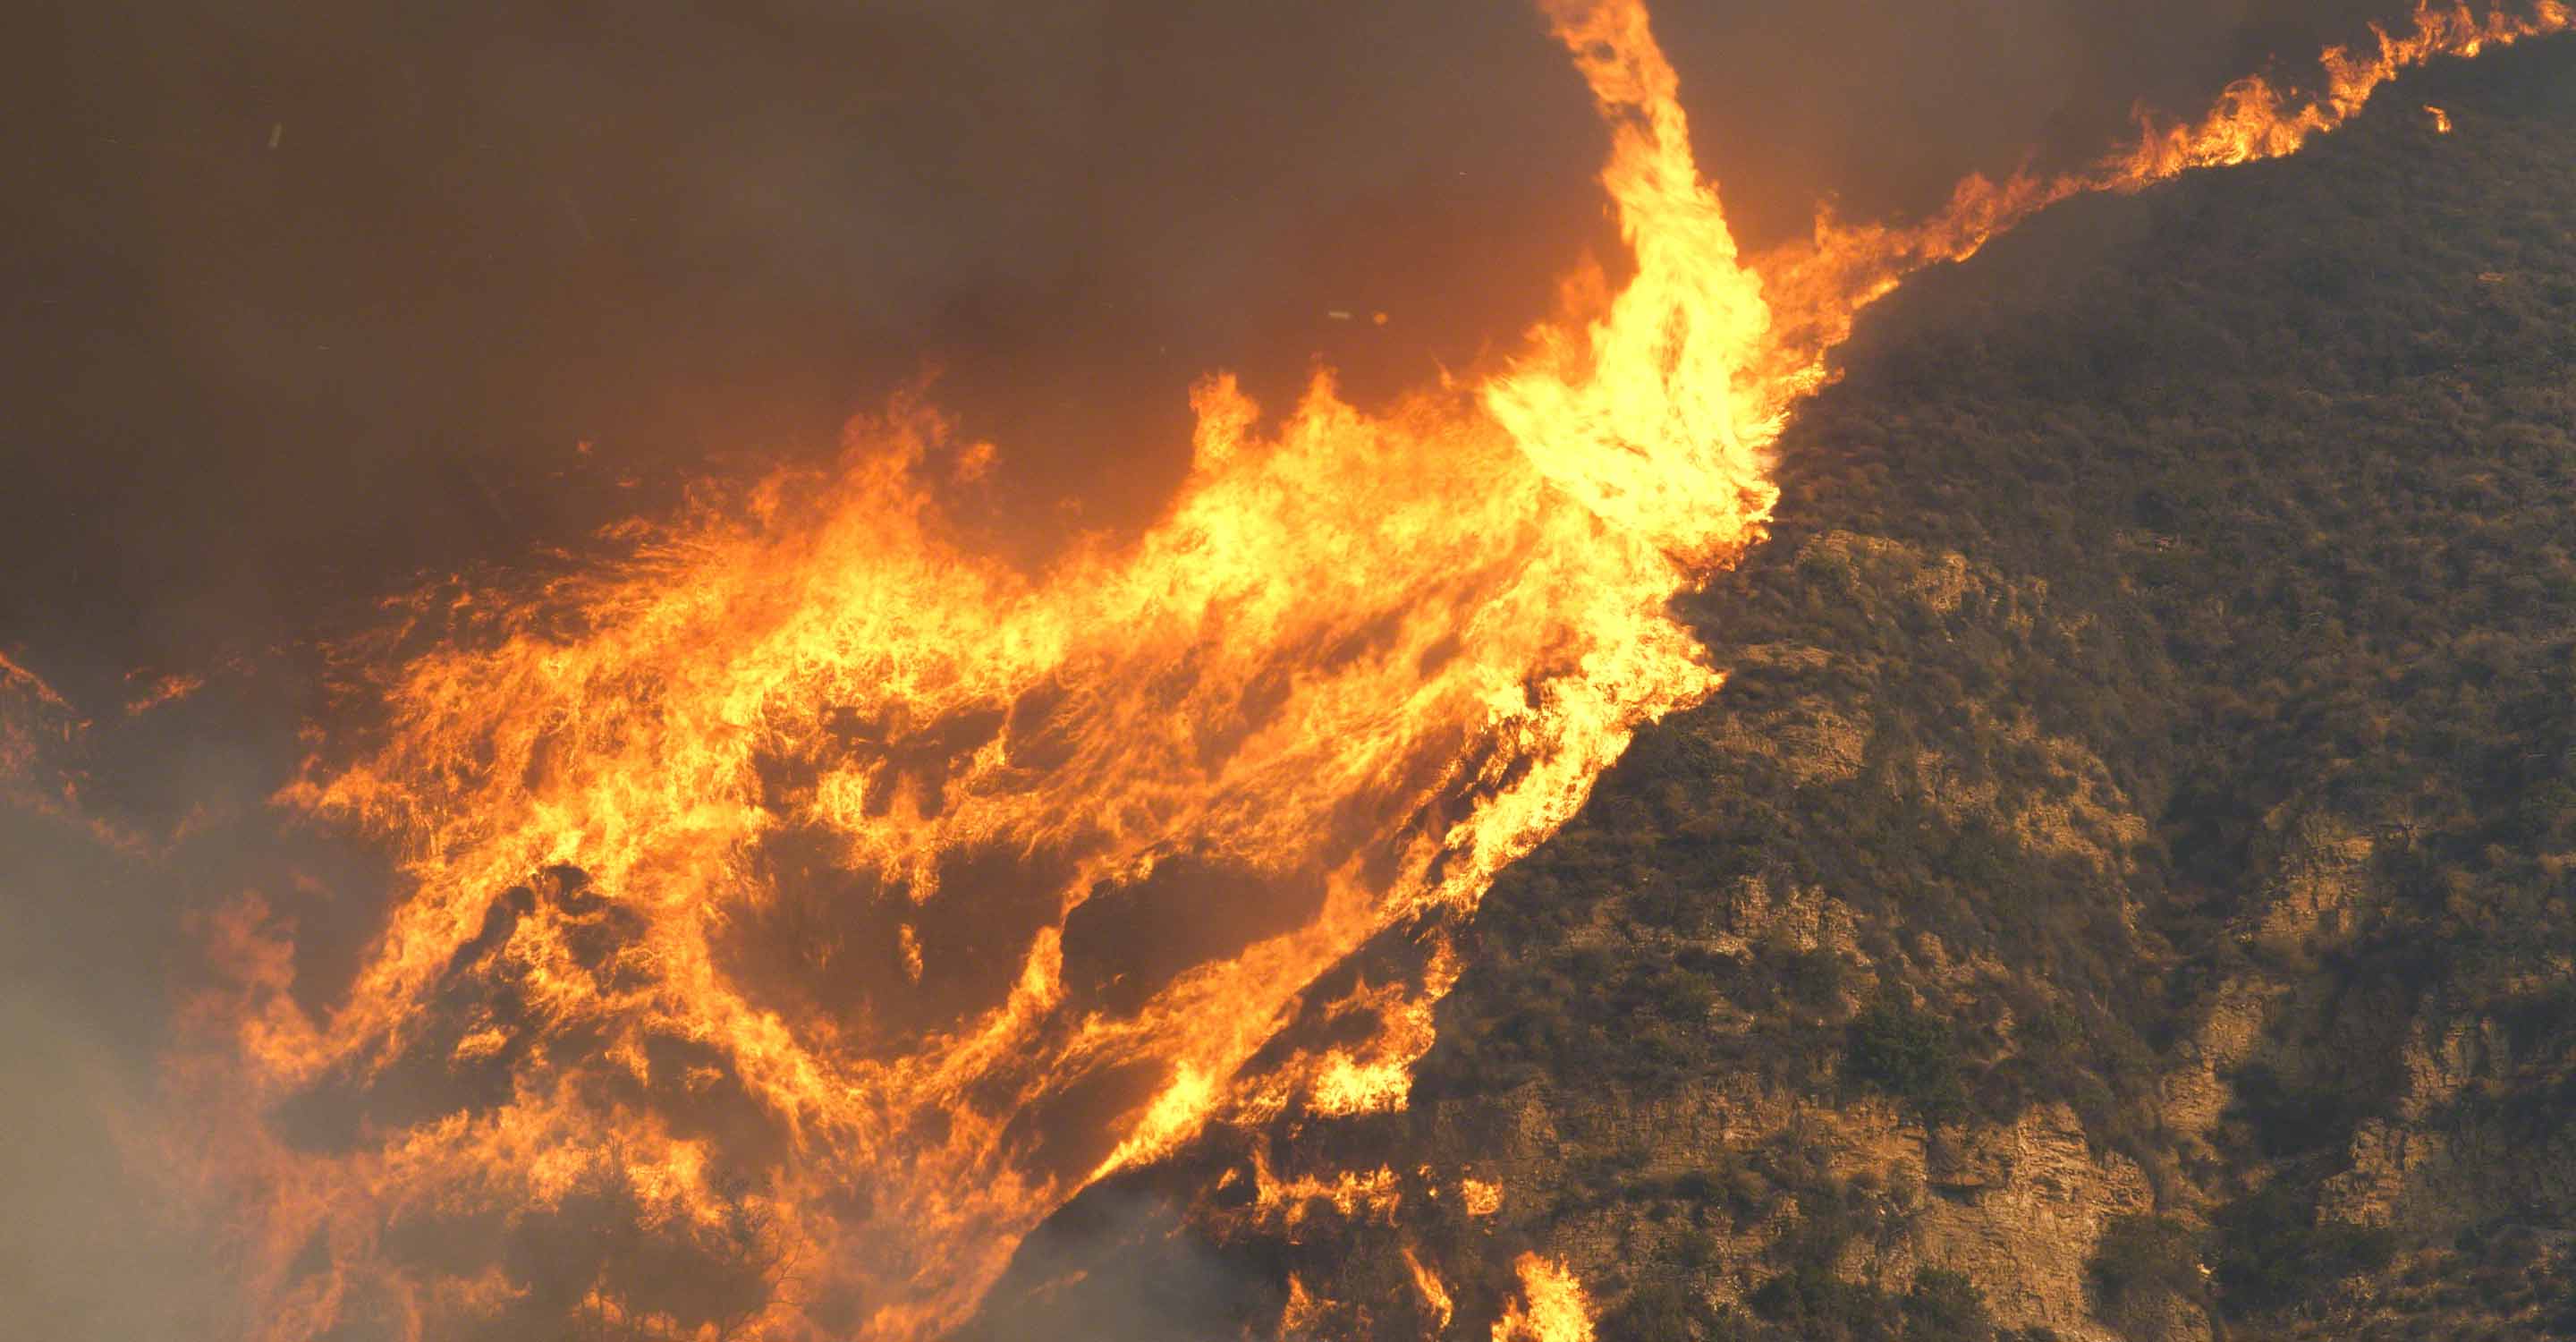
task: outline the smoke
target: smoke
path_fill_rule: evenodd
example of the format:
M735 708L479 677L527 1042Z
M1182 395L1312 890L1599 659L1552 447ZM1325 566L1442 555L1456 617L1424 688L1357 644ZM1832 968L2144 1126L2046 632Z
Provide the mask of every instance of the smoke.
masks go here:
M513 559L640 507L710 461L821 455L847 413L937 363L941 399L1004 449L995 508L1032 536L1147 517L1181 469L1190 377L1223 365L1274 406L1321 354L1362 401L1503 342L1545 308L1568 261L1603 242L1597 121L1535 16L1517 4L1114 5L557 3L445 8L132 0L37 7L1 51L0 133L23 170L7 188L0 378L11 411L0 475L0 647L38 666L90 715L113 716L131 667L255 666L238 677L291 677L297 640L345 627L415 575ZM47 1337L203 1336L204 1264L152 1220L156 1195L109 1121L146 1098L185 950L179 915L320 868L341 898L299 906L308 954L361 940L379 908L363 860L252 837L307 705L269 689L214 710L143 717L88 772L108 785L83 814L163 835L211 803L183 856L110 852L75 819L10 814L0 841L0 917L13 929L0 1022L10 1131L0 1293L33 1305ZM2184 109L2276 52L2291 69L2386 5L2207 0L2149 7L2013 0L1945 7L1815 1L1657 7L1711 169L1751 241L1795 231L1822 197L1861 217L1925 208L1962 172L2100 148L2135 98Z
M1179 1210L1132 1180L1111 1180L1075 1198L1022 1243L1004 1277L996 1283L977 1319L957 1334L954 1342L1030 1342L1059 1337L1115 1338L1130 1342L1199 1342L1208 1338L1254 1336L1277 1320L1286 1296L1277 1284L1284 1272L1253 1254L1212 1245L1192 1230Z
M166 971L179 951L179 927L165 906L180 883L168 872L105 843L100 834L69 817L0 805L0 917L11 928L0 949L0 1126L11 1136L0 1153L0 1196L11 1208L0 1228L0 1291L13 1331L71 1339L224 1335L210 1322L226 1300L217 1265L171 1211L171 1198L137 1143L136 1123L155 1095L154 1060L167 1015ZM16 705L0 701L0 719Z
M291 635L317 606L580 531L715 455L818 453L846 415L935 360L968 431L998 438L1014 517L1128 525L1150 512L1179 471L1188 378L1226 365L1274 403L1320 353L1366 398L1508 339L1545 308L1564 265L1601 235L1598 129L1532 13L1511 3L1261 6L767 3L409 7L126 0L39 7L8 52L9 255L7 496L0 627L9 643L107 642L106 661L187 657L214 640ZM1966 168L2007 169L2027 150L2098 148L2136 97L2187 107L2273 52L2299 62L2375 6L2353 0L2195 0L2149 7L2027 0L1950 5L1736 2L1658 7L1710 160L1748 234L1794 231L1824 195L1862 216L1925 206Z
M148 1094L148 1078L119 1063L128 1055L113 1031L102 1029L84 1010L16 980L0 990L0 1029L9 1041L5 1056L11 1083L0 1096L0 1121L12 1135L0 1171L12 1211L0 1231L0 1293L10 1301L11 1326L37 1336L76 1338L207 1336L205 1315L220 1298L211 1263L195 1254L177 1226L156 1220L161 1193L133 1173L113 1133L100 1125L101 1114L130 1110L139 1094Z

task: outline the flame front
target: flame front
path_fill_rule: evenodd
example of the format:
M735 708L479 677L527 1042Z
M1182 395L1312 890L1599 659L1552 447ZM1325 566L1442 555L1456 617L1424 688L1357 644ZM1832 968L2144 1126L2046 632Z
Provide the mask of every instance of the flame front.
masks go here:
M323 1147L261 1124L236 1133L226 1161L263 1210L260 1312L273 1338L313 1337L354 1312L442 1338L554 1290L574 1309L694 1333L714 1312L634 1295L609 1264L540 1284L486 1259L432 1266L393 1248L386 1227L526 1223L611 1194L682 1246L716 1246L742 1220L795 1260L804 1304L757 1320L772 1335L930 1336L962 1318L1029 1228L1091 1180L1159 1154L1243 1105L1311 1102L1332 1113L1394 1106L1446 979L1367 994L1391 1028L1375 1045L1248 1068L1318 976L1372 934L1401 925L1436 943L1501 869L1561 824L1640 724L1705 697L1720 682L1666 603L1757 538L1773 498L1763 456L1795 387L1764 376L1766 307L1690 157L1674 81L1634 5L1566 6L1554 17L1615 128L1608 184L1639 268L1619 294L1533 334L1528 356L1481 386L1428 388L1375 415L1343 403L1326 377L1273 429L1224 376L1198 386L1195 467L1165 519L1129 546L1082 551L1033 579L976 552L937 506L935 480L956 445L938 415L911 403L855 430L835 475L772 481L746 501L646 536L633 562L528 593L451 594L433 614L461 633L406 662L385 687L385 737L363 756L317 767L289 800L389 835L415 884L339 1009L308 1020L282 995L283 958L236 928L248 973L232 1033L252 1064L254 1106L343 1096L367 1115L355 1139ZM1087 907L1185 924L1207 953L1139 968L1090 954ZM399 1117L379 1096L426 1079L477 1098Z
M409 608L442 634L382 680L382 726L366 749L319 759L285 800L386 836L412 885L337 1005L317 1017L297 1007L285 931L250 904L208 928L238 982L196 1015L223 1051L181 1060L178 1074L216 1134L198 1170L211 1194L243 1208L253 1331L267 1338L500 1336L532 1322L685 1337L931 1337L963 1320L1030 1228L1090 1182L1173 1149L1212 1122L1395 1108L1456 964L1448 937L1501 869L1565 822L1640 725L1705 698L1721 680L1667 604L1760 539L1773 500L1765 452L1863 303L2061 196L2282 152L2346 119L2398 67L2568 24L2563 5L2516 23L2428 9L2372 63L2334 53L2327 95L2299 107L2249 81L2199 125L2148 129L2135 151L2068 178L1964 186L1944 216L1912 230L1821 228L1813 244L1749 265L1694 166L1676 84L1636 0L1553 0L1546 9L1613 132L1606 185L1637 268L1615 296L1582 285L1515 363L1477 385L1428 387L1374 414L1342 402L1327 376L1273 424L1222 375L1198 385L1194 468L1163 519L1129 544L1083 548L1033 577L985 554L939 504L940 479L982 470L989 455L913 400L853 429L841 464L634 536L634 558L531 590L452 592ZM1426 972L1330 1004L1379 1022L1369 1042L1316 1053L1265 1051L1326 969L1390 929L1421 941ZM1589 1338L1580 1283L1552 1261L1522 1260L1523 1299L1495 1337ZM1379 1206L1385 1172L1296 1193ZM1437 1276L1410 1263L1423 1294L1449 1313Z
M2316 136L2339 128L2359 114L2379 89L2406 71L2444 57L2465 58L2576 28L2576 10L2562 0L2541 0L2519 15L2497 6L2481 20L2465 2L2419 1L2404 31L2373 25L2374 49L2329 48L2320 56L2321 87L2304 93L2256 75L2229 84L2206 114L2194 121L2167 121L2140 108L2135 142L2076 171L2053 175L2019 173L2000 183L1975 175L1959 183L1945 210L1914 226L1850 225L1820 213L1812 239L1761 259L1774 306L1813 326L1797 333L1791 345L1823 351L1847 337L1854 314L1925 265L1968 258L1988 241L2050 205L2084 193L2140 190L2196 169L2240 165L2292 155ZM2448 114L2428 108L2441 131L2449 130Z

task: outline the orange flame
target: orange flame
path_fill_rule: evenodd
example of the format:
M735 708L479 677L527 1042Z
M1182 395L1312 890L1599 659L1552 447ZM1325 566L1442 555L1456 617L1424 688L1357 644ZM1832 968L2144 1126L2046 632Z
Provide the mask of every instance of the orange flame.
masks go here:
M35 809L52 809L58 804L55 789L38 783L61 750L76 740L86 725L68 703L43 679L0 652L0 786L5 786L13 802Z
M1282 1338L1298 1338L1310 1336L1311 1330L1323 1313L1323 1306L1317 1302L1299 1277L1292 1273L1289 1278L1287 1298L1283 1307L1279 1328Z
M150 678L141 693L129 699L124 706L124 713L131 718L153 710L185 699L203 689L207 682L202 675L191 673L169 673ZM138 671L128 674L129 681L144 679L148 673Z
M385 738L363 758L316 769L287 799L393 838L416 884L338 1010L308 1021L266 980L245 989L237 1036L263 1096L369 1084L426 1049L442 1082L481 1079L485 1097L327 1152L253 1135L243 1151L266 1198L269 1337L310 1337L370 1292L385 1312L431 1319L443 1278L382 1248L386 1223L456 1213L536 1217L605 1176L673 1224L711 1223L746 1202L786 1224L869 1337L923 1336L958 1322L1028 1228L1086 1183L1169 1150L1235 1102L1293 1072L1326 1113L1392 1107L1428 1035L1428 993L1387 1000L1397 1025L1370 1048L1246 1071L1317 975L1379 930L1464 915L1496 872L1562 823L1639 725L1706 696L1720 680L1665 603L1758 538L1773 497L1762 458L1797 387L1764 376L1765 305L1689 155L1673 77L1632 4L1555 14L1616 131L1607 184L1640 266L1608 304L1533 333L1530 355L1480 387L1427 389L1374 416L1343 403L1324 377L1274 430L1224 376L1197 387L1196 467L1165 519L1130 546L1083 550L1033 579L973 552L937 507L934 462L959 453L938 416L912 403L857 429L833 477L771 481L740 510L650 533L633 563L520 595L482 591L424 611L474 628L406 663L387 685ZM1070 968L1085 904L1153 890L1161 880L1194 898L1309 905L1304 918L1130 990ZM839 973L780 990L759 933L816 916L830 928L910 928ZM715 1193L719 1156L679 1114L702 1092L778 1135L722 1171L749 1188L731 1204ZM1317 1192L1352 1210L1391 1195L1385 1171ZM332 1267L293 1281L286 1262L318 1239ZM451 1024L439 1005L463 996L482 1005Z
M1594 1335L1588 1298L1580 1281L1559 1262L1524 1253L1514 1265L1521 1284L1521 1300L1507 1302L1505 1313L1492 1328L1492 1342L1592 1342Z
M91 806L89 762L93 721L34 671L0 652L0 803L80 830L99 846L134 856L152 856L164 852L201 817L194 811L166 832L148 832Z
M1959 256L2056 198L2284 152L2345 120L2398 68L2568 25L2563 4L2521 22L2428 8L2371 62L2329 52L2329 93L2301 104L2248 80L2193 126L2146 126L2137 148L2067 178L1966 184L1940 219L1906 231L1822 224L1808 248L1748 265L1693 163L1676 83L1637 0L1549 0L1545 8L1613 131L1606 186L1637 269L1618 294L1576 302L1499 375L1359 411L1324 376L1274 425L1223 375L1195 387L1195 465L1164 518L1128 545L1089 544L1034 577L983 554L938 503L942 482L982 475L994 456L910 399L854 429L835 471L769 480L735 505L635 533L635 558L526 591L475 591L412 604L413 635L446 630L382 681L383 726L366 749L315 764L284 800L386 836L413 884L343 996L318 1018L298 1005L286 932L249 904L210 931L238 986L196 1014L238 1058L180 1064L216 1130L204 1178L242 1203L255 1331L299 1342L363 1315L408 1338L453 1336L524 1310L769 1338L933 1336L963 1320L1030 1228L1090 1182L1169 1152L1215 1121L1259 1119L1300 1097L1323 1116L1398 1108L1455 966L1444 930L1471 912L1494 875L1561 825L1641 725L1705 698L1721 681L1667 603L1759 540L1774 499L1765 454L1859 309L1919 265ZM658 1259L728 1263L759 1306L654 1291L576 1235L569 1285L512 1273L476 1242L604 1208L650 1230ZM1313 1056L1264 1054L1324 971L1385 931L1415 935L1429 971L1322 1006L1376 1018L1374 1040ZM1561 1264L1524 1256L1521 1294L1495 1338L1589 1339L1583 1287ZM1346 1215L1392 1208L1387 1170L1308 1190L1268 1182L1261 1197L1326 1196ZM1180 946L1156 963L1096 955L1091 929L1127 918ZM1492 1215L1500 1189L1466 1182L1468 1213Z
M2358 115L2379 89L2398 75L2442 57L2469 58L2525 40L2576 29L2576 10L2562 0L2540 0L2519 16L2496 7L2481 21L2465 3L2419 0L2405 30L2394 33L2374 23L2375 51L2330 47L2321 55L2322 89L2303 94L2258 76L2238 80L2196 121L2168 121L2140 108L2136 142L2077 171L2049 177L2019 173L2000 183L1975 175L1961 182L1943 211L1916 226L1849 225L1820 213L1812 240L1763 258L1761 266L1774 305L1804 327L1792 344L1822 353L1847 337L1853 315L1915 271L1937 262L1963 260L2032 214L2072 196L2103 191L2136 191L2198 168L2240 165L2293 154L2315 136L2339 128ZM2448 130L2448 115L2434 110L2438 128Z
M1360 1219L1364 1214L1391 1222L1402 1197L1394 1171L1384 1166L1365 1174L1343 1169L1330 1182L1310 1175L1284 1180L1277 1178L1269 1170L1266 1159L1255 1150L1256 1210L1264 1215L1277 1217L1279 1224L1293 1230L1309 1216L1311 1204L1319 1200L1328 1204L1344 1219Z
M1421 1262L1411 1247L1401 1249L1401 1256L1427 1309L1435 1318L1434 1337L1446 1331L1454 1316L1453 1301L1441 1279Z

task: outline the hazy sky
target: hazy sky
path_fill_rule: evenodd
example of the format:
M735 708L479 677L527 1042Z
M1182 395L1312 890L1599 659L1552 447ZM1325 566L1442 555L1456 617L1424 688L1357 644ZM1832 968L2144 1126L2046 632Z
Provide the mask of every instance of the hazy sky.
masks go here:
M1603 228L1592 174L1603 137L1532 7L1513 0L1316 0L1295 4L586 0L432 6L237 0L39 4L0 50L0 132L9 149L0 352L10 413L0 433L0 638L66 674L90 644L105 667L298 629L322 598L368 598L419 566L440 570L588 522L559 470L599 486L732 453L820 451L844 416L935 361L968 430L1000 437L1013 487L1035 506L1085 494L1093 522L1145 513L1178 469L1191 376L1233 366L1275 398L1321 353L1368 397L1508 340L1546 307L1554 279ZM1796 228L1826 192L1860 215L1927 203L1965 168L2006 169L2033 146L2097 147L2137 97L2186 106L2277 50L2301 69L2342 5L2237 0L2106 6L2094 0L1666 0L1655 17L1683 75L1704 155L1749 233ZM1327 321L1330 308L1390 312L1385 328Z

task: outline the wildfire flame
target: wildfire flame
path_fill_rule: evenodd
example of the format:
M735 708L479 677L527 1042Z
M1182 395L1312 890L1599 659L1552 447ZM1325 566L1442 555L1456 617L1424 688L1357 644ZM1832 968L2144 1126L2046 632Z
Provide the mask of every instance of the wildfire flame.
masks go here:
M143 857L164 852L176 835L149 834L103 814L88 804L85 793L91 780L85 757L93 722L38 674L0 652L0 805L47 817L84 831L99 846Z
M0 781L19 789L42 775L49 753L75 738L83 726L69 704L42 678L0 652Z
M1588 1299L1580 1280L1560 1263L1526 1253L1516 1261L1515 1270L1521 1283L1521 1300L1508 1302L1504 1315L1491 1330L1492 1342L1592 1342L1594 1335Z
M1846 224L1820 213L1812 239L1764 258L1760 267L1775 309L1813 326L1799 343L1823 351L1843 340L1857 311L1925 265L1970 257L1992 238L2051 205L2077 195L2107 191L2133 192L2200 168L2240 165L2294 154L2316 135L2333 131L2357 116L2380 88L2406 71L2443 57L2469 58L2534 37L2563 33L2576 26L2576 9L2561 0L2540 0L2519 16L2496 7L2481 21L2465 2L2421 0L2402 32L2373 24L2374 50L2329 47L2321 56L2322 89L2304 93L2255 75L2235 81L2197 121L2171 121L2139 108L2137 138L2130 146L2073 172L2053 175L2017 174L1999 183L1978 175L1960 182L1946 208L1928 221L1909 227ZM2435 111L2437 126L2447 131L2448 115Z
M1438 1275L1423 1264L1410 1246L1401 1249L1401 1256L1426 1307L1434 1318L1432 1332L1435 1337L1446 1331L1454 1317L1454 1306L1451 1296Z
M2348 119L2399 68L2569 26L2564 4L2517 21L2429 7L2370 59L2330 51L2326 92L2303 102L2249 79L2198 124L2145 126L2137 146L2077 174L1964 184L1942 216L1904 230L1821 223L1811 242L1755 264L1739 256L1638 0L1552 0L1544 7L1612 130L1604 182L1637 268L1615 295L1581 285L1503 372L1361 412L1323 376L1274 424L1223 375L1197 385L1194 467L1163 520L1127 545L1090 544L1033 577L988 556L940 504L941 482L984 471L992 455L912 398L852 429L841 464L633 534L633 558L526 590L453 590L410 603L365 747L318 757L285 802L383 835L411 885L347 989L319 1014L298 1006L289 928L250 902L206 929L236 986L192 1017L219 1044L179 1062L207 1194L242 1209L253 1333L292 1342L362 1323L404 1339L470 1337L520 1318L698 1337L931 1337L963 1320L1029 1229L1089 1183L1174 1149L1212 1122L1397 1108L1456 964L1447 936L1499 871L1566 821L1641 725L1707 697L1722 680L1667 603L1758 541L1774 500L1765 453L1860 308L1925 263L1956 258L2054 199L2287 152ZM1495 1338L1589 1339L1582 1285L1559 1264L1523 1257L1520 1296ZM1311 985L1366 940L1392 930L1421 943L1425 973L1309 1005ZM1262 1051L1308 1005L1375 1018L1374 1042L1312 1054ZM1373 1206L1392 1196L1385 1171L1325 1188L1270 1184L1262 1192ZM1468 1185L1470 1213L1491 1214L1500 1188ZM1439 1279L1408 1264L1446 1319ZM1130 930L1146 951L1103 956Z

